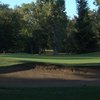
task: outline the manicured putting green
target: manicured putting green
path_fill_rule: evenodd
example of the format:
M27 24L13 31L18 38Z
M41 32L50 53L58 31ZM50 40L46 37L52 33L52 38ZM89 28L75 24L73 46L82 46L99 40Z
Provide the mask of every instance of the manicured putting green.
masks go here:
M97 52L93 53L86 54L74 55L62 55L52 56L40 55L42 56L38 55L26 54L20 54L22 53L18 54L0 54L0 66L5 66L9 65L8 66L10 65L19 64L27 62L35 62L51 64L57 64L71 66L100 66L100 52Z

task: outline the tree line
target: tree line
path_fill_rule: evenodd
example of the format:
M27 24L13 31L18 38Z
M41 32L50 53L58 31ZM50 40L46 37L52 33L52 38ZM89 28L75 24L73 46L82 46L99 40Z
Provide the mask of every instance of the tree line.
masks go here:
M72 19L69 18L66 11L65 10L65 1L63 0L37 0L35 3L33 2L27 4L23 4L12 9L6 4L0 3L0 52L21 52L34 53L32 54L39 53L37 54L45 53L45 50L53 50L54 55L58 53L71 53L69 54L76 53L86 53L90 52L99 51L100 49L100 1L96 0L94 4L99 7L98 8L97 10L91 10L88 6L88 0L76 0L77 10L77 16L76 16Z

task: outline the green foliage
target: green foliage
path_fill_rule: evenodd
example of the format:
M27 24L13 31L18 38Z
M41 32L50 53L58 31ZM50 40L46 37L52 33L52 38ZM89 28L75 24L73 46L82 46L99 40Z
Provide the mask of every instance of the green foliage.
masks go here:
M4 4L0 3L0 52L20 52L35 53L42 54L40 53L45 53L45 50L50 49L54 50L54 54L61 53L59 52L68 53L85 53L89 52L96 51L98 43L100 46L100 27L99 23L100 17L100 8L98 5L98 10L95 12L90 10L89 8L86 0L76 0L77 4L78 16L73 19L72 20L67 17L65 10L65 0L37 0L35 3L33 2L27 4L23 4L13 9L9 8L8 4ZM99 2L99 0L96 1Z
M66 53L70 53L71 54L76 53L78 46L77 48L77 44L75 38L75 34L77 31L75 27L76 21L75 17L74 19L70 20L70 18L67 24L67 28L66 31L67 29L66 34L65 43Z
M100 7L98 7L98 9L95 13L96 20L95 21L96 33L98 41L99 51L100 49Z
M18 12L19 10L21 14L22 14L24 22L22 28L22 34L27 37L26 41L27 45L26 47L30 53L37 53L41 52L40 53L44 51L46 47L47 49L48 45L48 32L47 32L41 27L46 25L45 22L46 24L45 17L46 19L46 14L45 10L46 11L38 1L36 4L32 3L28 4L23 4L22 7L18 8Z
M49 38L49 42L51 45L51 47L54 51L54 55L58 50L58 52L62 50L63 48L63 43L65 35L64 33L65 33L67 21L67 17L65 12L63 11L65 11L65 7L64 7L65 5L64 0L60 1L62 0L51 0L47 1L45 0L41 2L41 0L38 0L37 2L37 6L38 5L42 6L40 8L43 10L39 10L43 12L40 13L40 15L41 15L39 20L41 28L47 33L48 33ZM39 15L39 11L38 10L38 12Z
M94 31L93 26L94 28L93 24L93 20L94 20L92 16L91 18L91 12L89 10L88 5L86 0L76 0L77 2L78 16L76 24L76 30L77 28L76 37L78 47L77 49L77 53L83 53L96 51L97 46L97 42L96 33Z
M10 47L11 49L15 44L15 42L17 38L20 28L20 15L15 11L7 7L9 6L2 4L0 4L0 50L1 52L5 51L9 51Z
M100 0L95 0L98 6L99 4L100 6Z

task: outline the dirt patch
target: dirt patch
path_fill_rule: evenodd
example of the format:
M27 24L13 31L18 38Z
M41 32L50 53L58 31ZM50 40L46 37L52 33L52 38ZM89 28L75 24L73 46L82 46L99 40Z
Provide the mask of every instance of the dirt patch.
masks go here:
M64 67L60 67L56 65L49 65L37 64L39 65L35 64L36 65L32 64L31 65L28 69L26 66L22 67L20 65L19 69L16 65L17 70L16 68L16 70L12 67L10 67L9 66L9 70L8 72L6 68L4 72L5 73L0 73L0 86L21 87L57 87L55 86L59 87L70 86L75 86L92 85L99 85L100 81L100 69L98 68L93 67L91 68L92 67L86 68L74 68L70 67L68 68ZM15 70L10 69L11 68L12 68Z

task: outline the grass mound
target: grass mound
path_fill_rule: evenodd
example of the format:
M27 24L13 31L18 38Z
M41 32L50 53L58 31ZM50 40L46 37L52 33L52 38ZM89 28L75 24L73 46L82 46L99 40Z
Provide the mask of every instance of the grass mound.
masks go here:
M0 54L0 66L5 66L9 65L8 66L10 65L19 64L27 62L35 62L39 63L54 64L62 65L71 66L100 66L100 52L97 52L93 53L86 54L74 55L65 55L49 56L43 55L39 56L41 55L24 54Z

